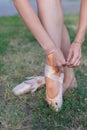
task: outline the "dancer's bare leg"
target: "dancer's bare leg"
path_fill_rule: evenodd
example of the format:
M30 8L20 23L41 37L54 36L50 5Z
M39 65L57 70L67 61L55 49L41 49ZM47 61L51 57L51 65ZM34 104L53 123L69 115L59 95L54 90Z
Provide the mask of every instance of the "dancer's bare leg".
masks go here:
M63 22L63 14L61 4L61 0L47 0L41 1L43 0L37 0L39 11L39 16L42 23L44 27L53 41L55 43L56 47L61 48L61 40L62 36ZM58 93L58 86L57 82L56 82L51 79L47 77L46 78L46 89L49 97L52 98L56 97L56 96ZM56 69L53 65L53 62L50 55L49 61L47 58L46 63L48 64L55 70L55 74L58 75L59 75L59 71L56 71Z
M70 46L70 42L68 34L66 29L63 24L63 15L61 7L61 1L59 0L53 0L55 1L49 0L51 1L47 0L47 1L43 3L38 0L39 9L40 13L39 11L39 16L46 30L54 42L55 42L56 46L60 48L60 46L62 46L62 50L64 54L65 58L67 58L68 52ZM52 98L53 97L59 92L57 90L57 86L54 80L54 83L51 79L47 78L46 79L46 84L49 96ZM71 68L65 67L64 69L65 74L64 85L64 90L70 87L71 82L73 78L73 69ZM49 62L47 59L47 64L51 65L52 67L53 62L51 58ZM54 67L56 75L57 74L59 74L56 71L55 67ZM50 1L50 6L48 6L48 4ZM48 8L51 7L51 10ZM55 10L53 9L55 6ZM62 35L62 31L63 29L63 33ZM61 41L62 38L62 43ZM41 5L42 3L42 7Z
M76 88L77 87L77 83L75 78L73 68L70 68L66 66L65 68L64 66L64 80L63 87L64 87L63 91L65 92L68 88L72 87ZM63 26L63 30L62 39L61 49L62 49L65 59L67 59L68 54L70 46L70 40L67 30L65 26Z

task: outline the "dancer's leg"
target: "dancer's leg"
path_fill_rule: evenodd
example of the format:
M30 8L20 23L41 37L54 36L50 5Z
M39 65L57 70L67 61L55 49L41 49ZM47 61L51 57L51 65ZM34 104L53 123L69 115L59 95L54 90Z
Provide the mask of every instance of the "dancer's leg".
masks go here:
M44 27L55 44L57 48L58 46L60 49L61 45L61 40L63 25L63 13L61 5L61 0L47 0L41 1L43 0L37 0L39 11L39 16L42 23ZM58 86L57 82L56 82L51 79L46 77L46 89L49 97L52 98L56 97L57 94L58 96ZM47 59L47 64L49 64L54 69L55 73L55 75L59 75L59 72L57 72L55 67L53 66L53 62L51 58L49 62Z
M57 46L58 47L60 48L61 46L61 38L62 34L63 22L63 13L61 5L61 0L48 0L40 1L42 0L37 0L38 6L39 11L38 11L40 19L44 27L53 41ZM57 45L56 43L57 40Z
M63 83L64 91L68 88L73 87L77 88L75 87L77 87L77 83L75 77L74 78L74 73L73 69L66 66L65 68L64 66L64 85ZM63 26L63 30L62 39L61 48L65 57L66 60L67 58L70 46L70 40L67 30L65 26Z
M70 49L70 42L68 34L66 29L63 24L63 15L61 5L61 1L59 0L53 0L55 1L49 0L51 1L47 0L47 1L43 3L44 2L40 2L40 0L38 0L39 14L39 18L40 16L41 21L45 28L48 33L56 45L58 47L62 46L62 51L63 51L65 58L67 58L69 47ZM69 87L70 87L71 82L73 78L73 69L71 68L66 67L64 68L65 72L64 86L64 90L65 89ZM58 91L56 91L57 89L55 88L58 86L54 84L56 83L51 80L52 79L46 78L46 84L50 97L54 97L56 93L57 95ZM48 64L52 65L52 61L50 58L50 64L47 59L47 62ZM55 8L55 10L53 9L54 7L55 4L55 7L57 6L57 9ZM48 3L50 3L50 6L48 6ZM63 35L62 32L62 27L63 29ZM62 37L61 39L61 35L62 33ZM57 74L56 71L55 73ZM50 9L51 7L51 11ZM61 41L62 38L62 42ZM60 44L62 43L62 45ZM54 85L55 87L53 87ZM75 85L76 87L76 84Z

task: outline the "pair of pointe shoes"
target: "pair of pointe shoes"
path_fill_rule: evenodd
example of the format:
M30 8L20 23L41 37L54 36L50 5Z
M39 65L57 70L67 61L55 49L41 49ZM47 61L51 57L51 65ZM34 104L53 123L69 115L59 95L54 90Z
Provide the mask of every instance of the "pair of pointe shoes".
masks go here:
M62 72L59 76L55 75L55 73L52 67L46 64L45 67L45 76L44 78L44 76L28 77L27 79L29 80L26 80L20 84L18 85L12 90L15 95L17 96L22 95L26 93L31 92L33 93L34 92L43 85L45 84L45 78L46 77L47 77L57 82L58 82L59 91L56 97L52 99L50 98L49 97L46 90L46 100L48 104L52 106L55 111L58 111L61 107L63 103L63 91L64 93L63 89L63 85L64 75ZM76 83L76 79L74 79L75 81L71 83L75 83L74 82ZM73 85L75 84L70 85L73 87L74 87Z

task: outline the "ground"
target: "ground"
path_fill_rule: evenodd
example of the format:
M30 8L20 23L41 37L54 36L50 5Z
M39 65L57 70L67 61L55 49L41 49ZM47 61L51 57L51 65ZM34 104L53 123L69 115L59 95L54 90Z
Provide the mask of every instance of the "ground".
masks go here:
M12 90L14 87L25 79L25 77L35 75L43 75L44 68L45 62L45 53L32 35L25 26L24 24L18 16L14 16L10 17L0 17L0 130L87 130L87 44L87 36L86 38L82 50L83 56L81 64L78 68L75 69L76 76L78 84L78 88L72 91L67 91L64 96L64 102L61 110L57 113L53 111L53 110L49 108L45 100L45 86L41 89L32 94L30 93L17 97L13 95ZM71 42L73 41L77 28L78 15L68 15L66 16L65 17L65 22L69 32L71 40Z

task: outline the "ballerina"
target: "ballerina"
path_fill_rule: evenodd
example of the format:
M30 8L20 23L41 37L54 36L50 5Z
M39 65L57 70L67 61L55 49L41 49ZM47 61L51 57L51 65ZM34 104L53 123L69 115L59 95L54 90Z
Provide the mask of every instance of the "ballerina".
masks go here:
M43 85L46 81L46 97L47 103L52 105L55 111L57 111L61 108L63 101L63 93L69 88L76 88L77 86L77 84L73 69L73 66L77 66L80 64L81 54L81 44L83 41L84 40L80 40L78 36L72 45L70 45L70 41L68 33L66 28L64 24L64 19L62 5L61 0L47 0L41 1L43 0L37 0L38 13L38 17L37 15L32 8L28 0L14 0L14 4L29 30L30 30L44 50L46 54L45 76L45 79L43 76L41 81ZM78 58L75 57L75 54L77 54L78 51ZM29 82L23 82L24 86L25 85ZM41 84L35 89L35 90L39 87L40 87ZM39 80L38 79L34 81L36 82ZM73 54L73 52L74 52L76 53ZM73 57L72 58L72 53L73 55Z

